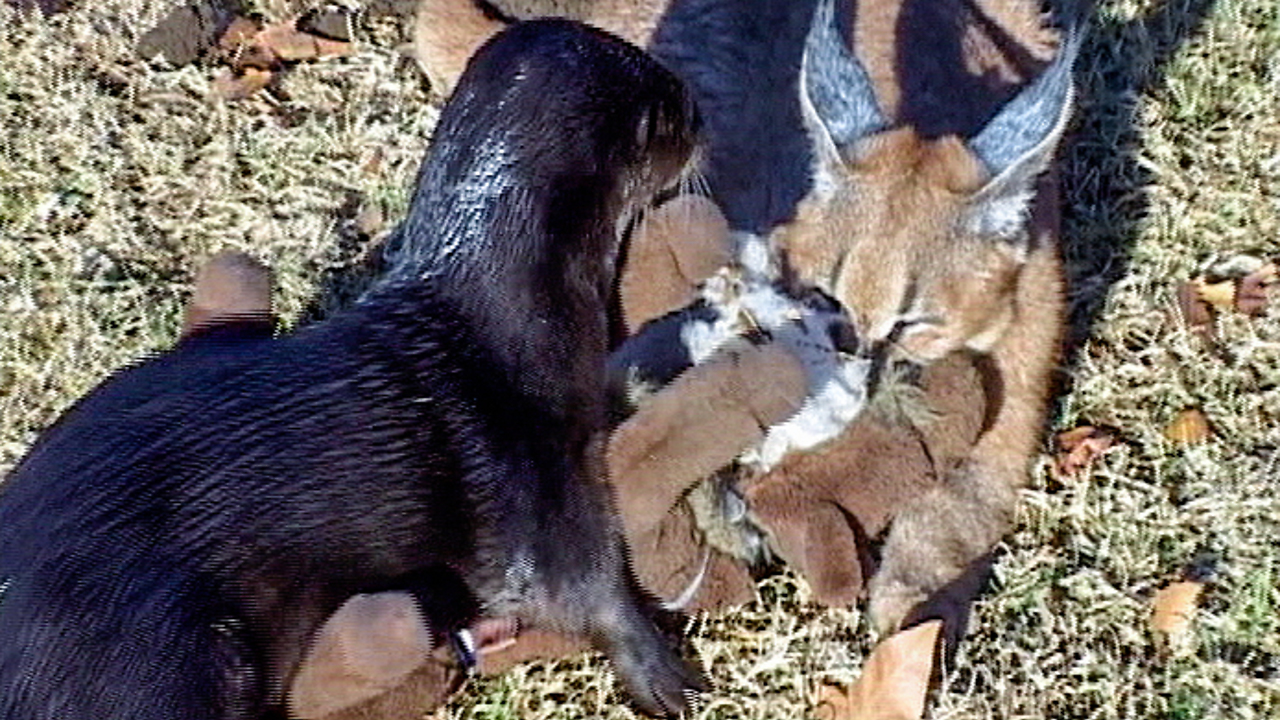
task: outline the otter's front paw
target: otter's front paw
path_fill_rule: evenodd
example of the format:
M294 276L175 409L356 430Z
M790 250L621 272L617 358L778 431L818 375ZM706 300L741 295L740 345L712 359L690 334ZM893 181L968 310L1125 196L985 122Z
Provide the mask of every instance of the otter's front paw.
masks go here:
M654 633L652 639L642 642L631 642L609 654L610 658L621 681L637 707L646 714L657 716L674 716L684 714L698 694L708 688L700 671L680 657L667 642Z

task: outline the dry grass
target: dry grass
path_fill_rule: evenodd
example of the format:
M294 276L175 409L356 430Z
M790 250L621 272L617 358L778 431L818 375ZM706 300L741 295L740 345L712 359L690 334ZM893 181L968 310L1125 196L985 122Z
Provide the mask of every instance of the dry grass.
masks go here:
M1210 255L1255 249L1280 255L1280 6L1272 0L1117 0L1104 3L1078 72L1086 90L1075 139L1065 152L1067 228L1076 338L1054 424L1105 423L1118 428L1123 442L1082 479L1055 485L1039 470L958 658L933 703L933 718L1278 718L1280 705L1280 307L1261 318L1222 317L1215 345L1186 333L1174 319L1173 288ZM208 101L209 68L171 68L137 59L133 44L166 8L137 0L98 0L53 18L23 19L0 7L0 468L10 468L39 429L114 368L170 344L195 262L221 247L247 248L280 273L279 303L287 317L298 318L327 271L351 264L361 248L344 228L356 209L373 204L397 218L436 112L414 70L395 54L398 32L390 19L365 29L357 57L300 68L283 83L290 98L226 105ZM807 603L804 584L785 576L765 582L759 604L696 622L692 634L717 688L697 714L704 718L805 718L817 678L854 678L868 642L857 611L822 611ZM458 718L629 717L615 702L602 662L575 661L525 668L477 685L444 712ZM1192 561L1214 569L1187 657L1163 658L1145 630L1151 593ZM1204 408L1216 434L1206 443L1180 447L1160 432L1175 412L1188 405ZM277 17L288 2L263 3Z

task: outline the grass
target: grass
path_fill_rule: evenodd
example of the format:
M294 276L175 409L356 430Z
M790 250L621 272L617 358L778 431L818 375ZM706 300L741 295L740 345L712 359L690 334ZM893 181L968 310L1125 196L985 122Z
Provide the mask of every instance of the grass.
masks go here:
M933 697L931 717L952 720L991 718L1280 718L1280 306L1259 318L1220 316L1214 343L1189 334L1176 319L1173 289L1213 256L1250 250L1280 256L1280 6L1272 0L1103 0L1078 72L1083 88L1080 116L1063 158L1067 261L1071 277L1073 342L1052 424L1059 429L1086 422L1117 427L1121 441L1085 478L1051 483L1044 455L954 665ZM330 270L353 264L363 246L349 231L351 217L369 206L397 219L438 109L418 75L394 50L403 31L387 16L365 28L355 57L298 68L282 82L284 96L223 105L206 99L213 71L205 67L174 68L137 58L133 45L166 8L137 0L99 0L49 18L18 18L0 4L0 472L10 468L41 428L113 369L169 345L198 259L225 247L249 250L277 268L281 312L298 319ZM816 680L854 678L870 642L858 610L824 611L809 603L804 583L785 574L762 584L761 601L733 612L696 619L691 631L716 687L698 713L699 718L801 718L810 713ZM602 661L588 659L529 666L473 686L443 712L455 718L624 717ZM1187 657L1168 658L1155 651L1146 625L1151 594L1193 562L1212 568ZM1178 446L1161 433L1176 411L1202 407L1215 432L1207 442ZM305 5L300 1L262 4L272 18Z

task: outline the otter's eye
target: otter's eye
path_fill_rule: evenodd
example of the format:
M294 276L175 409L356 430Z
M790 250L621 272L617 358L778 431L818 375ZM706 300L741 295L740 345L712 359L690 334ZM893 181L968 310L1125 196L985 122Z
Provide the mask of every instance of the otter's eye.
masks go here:
M672 115L663 105L650 105L642 115L637 124L637 144L642 147L647 147L657 142L674 139L679 131L679 123L673 119Z
M656 118L657 108L650 106L639 117L636 127L636 145L640 148L646 148L651 144L656 123Z

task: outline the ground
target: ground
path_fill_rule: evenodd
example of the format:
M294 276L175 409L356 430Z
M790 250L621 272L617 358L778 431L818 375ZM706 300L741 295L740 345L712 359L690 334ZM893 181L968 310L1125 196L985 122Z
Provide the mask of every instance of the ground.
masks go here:
M970 633L930 704L932 718L1278 718L1280 706L1280 307L1254 318L1223 312L1209 341L1187 331L1178 318L1175 288L1211 257L1249 251L1280 256L1280 5L1273 0L1103 0L1079 66L1080 112L1062 159L1073 334L1050 431L1087 423L1115 427L1120 442L1085 474L1061 481L1051 479L1049 433L1015 529L1002 546L993 582L977 605ZM215 69L203 64L175 67L137 56L137 39L170 9L166 2L95 0L48 17L19 15L0 3L0 473L8 470L42 427L112 370L172 342L196 263L221 248L242 248L269 262L279 273L278 307L295 323L331 273L359 263L360 251L400 216L440 103L398 48L404 33L391 9L358 29L356 55L295 68L272 93L232 104L208 99ZM850 680L870 644L858 611L825 611L807 603L804 582L783 575L764 583L759 604L694 622L691 631L715 686L696 717L785 719L808 716L819 679ZM627 717L601 661L579 660L524 668L474 686L444 712L455 718ZM1147 627L1152 593L1190 567L1209 577L1185 655L1160 653ZM1204 410L1213 434L1202 443L1174 443L1162 432L1176 413L1190 406ZM254 7L271 19L306 6L302 0L263 0Z

